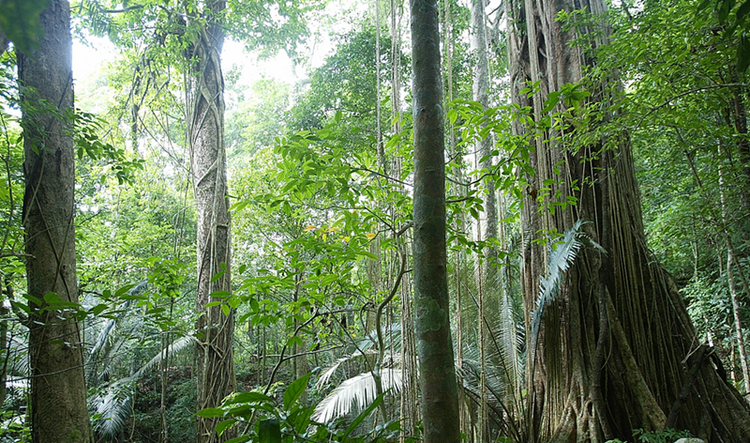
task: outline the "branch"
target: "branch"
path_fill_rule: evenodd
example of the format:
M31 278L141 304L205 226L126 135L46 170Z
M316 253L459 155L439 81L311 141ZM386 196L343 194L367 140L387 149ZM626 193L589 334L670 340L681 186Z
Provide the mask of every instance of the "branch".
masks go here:
M109 14L118 14L128 12L134 10L141 9L145 6L141 5L135 5L127 7L120 9L100 9L101 14L102 13Z

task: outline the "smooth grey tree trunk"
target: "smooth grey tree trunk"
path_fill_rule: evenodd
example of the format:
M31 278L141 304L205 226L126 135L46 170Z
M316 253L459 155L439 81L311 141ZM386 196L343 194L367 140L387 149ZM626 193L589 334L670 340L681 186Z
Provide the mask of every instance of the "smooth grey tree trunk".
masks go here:
M67 312L60 310L44 310L53 292L61 301L78 303L76 268L74 214L75 162L74 145L71 133L73 102L72 73L72 48L69 5L66 0L51 0L40 17L44 32L39 49L30 55L18 53L18 67L22 104L25 160L24 164L25 186L23 214L27 259L26 265L30 314L29 354L31 370L31 391L30 398L32 441L36 443L57 442L74 442L89 443L91 439L83 365L81 337L77 321Z
M197 38L187 55L190 72L188 76L188 138L190 146L194 193L197 207L198 283L196 302L198 317L196 328L197 347L196 358L197 387L198 391L198 410L219 406L224 397L235 391L236 385L233 355L234 319L233 310L227 316L219 306L205 307L208 302L220 300L210 294L220 292L227 296L231 291L231 243L224 135L224 84L220 61L224 37L219 17L227 5L223 0L213 0L206 5L205 14L206 26L199 26ZM214 429L219 419L198 418L198 443L211 443L228 440L234 436L230 430L219 437Z
M457 391L450 323L446 261L446 225L443 108L440 63L439 23L437 2L433 0L411 0L411 31L412 35L414 152L415 175L414 182L414 239L413 246L415 302L415 323L419 363L424 435L424 443L458 443L460 438Z

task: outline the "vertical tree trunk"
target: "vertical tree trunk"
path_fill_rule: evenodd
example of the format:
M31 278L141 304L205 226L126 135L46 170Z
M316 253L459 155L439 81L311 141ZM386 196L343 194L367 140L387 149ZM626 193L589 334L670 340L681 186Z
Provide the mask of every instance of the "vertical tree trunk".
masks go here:
M188 139L190 145L195 197L197 209L198 275L196 336L198 340L196 369L198 380L198 410L220 405L223 398L235 390L236 385L233 356L234 315L231 310L227 316L219 306L205 307L208 302L219 300L210 294L219 292L226 296L231 292L231 253L230 222L224 137L224 85L220 62L220 56L224 37L219 16L225 8L224 0L213 0L206 5L206 25L199 28L197 38L187 55L191 70L188 76ZM232 432L225 432L220 439L214 430L217 420L198 417L198 443L224 441L232 437Z
M750 373L748 367L748 362L745 347L744 338L740 316L740 307L734 275L732 268L733 258L730 251L727 258L727 276L729 283L730 293L733 309L733 313L735 332L737 336L737 347L739 351L741 365L743 377L743 383L745 390L745 394L750 393Z
M415 323L420 370L421 394L425 443L458 443L460 437L456 383L450 323L447 277L445 187L443 109L440 64L440 47L438 9L436 0L411 0L412 33L414 152L415 175L414 182L414 250Z
M604 247L607 253L583 250L565 276L558 299L548 306L540 328L539 343L528 367L531 441L602 441L612 438L629 439L636 428L660 430L666 426L685 429L711 441L750 441L750 413L738 393L720 374L718 358L694 343L695 331L672 278L657 264L646 246L639 198L627 134L617 134L615 139L574 150L567 148L554 130L549 132L531 140L535 148L529 159L537 174L529 178L522 218L524 241L522 279L527 321L535 309L540 278L547 267L546 247L534 242L544 232L569 230L578 218L592 222L584 226L587 234ZM603 23L596 34L585 34L591 27L567 32L556 18L560 12L584 9L596 15L605 11L602 1L594 0L575 3L570 0L514 0L509 3L512 96L514 103L530 107L535 122L544 117L541 106L549 93L580 80L585 67L595 62L579 45L571 45L572 40L582 36L596 48L608 36ZM530 98L519 92L530 82L539 82L540 92ZM550 212L549 203L566 203L573 196L578 204ZM607 101L606 92L592 91L594 100ZM516 121L515 131L526 130Z
M498 255L497 247L492 243L483 248L484 257L477 262L480 263L477 275L477 282L479 305L478 337L479 341L481 370L480 379L480 406L478 434L478 441L483 443L487 440L485 433L487 426L486 358L487 332L485 319L489 311L487 305L488 295L496 293L498 288L496 263ZM470 47L475 59L472 94L473 100L480 103L485 110L489 107L489 64L487 50L485 15L485 0L473 0L471 10L471 34ZM485 241L498 238L495 186L491 177L481 181L481 192L484 210L478 221L477 230L477 241ZM474 165L477 170L490 171L493 165L492 146L492 138L488 136L474 145Z
M51 0L41 16L44 33L39 50L30 55L18 53L18 67L22 98L25 160L24 164L25 186L23 217L26 239L28 293L31 312L29 324L29 354L31 370L31 405L32 441L36 443L63 441L89 443L91 439L82 356L82 345L77 320L62 310L44 310L53 293L65 302L78 302L76 270L74 217L75 158L70 118L73 108L72 65L72 48L69 6L66 0Z

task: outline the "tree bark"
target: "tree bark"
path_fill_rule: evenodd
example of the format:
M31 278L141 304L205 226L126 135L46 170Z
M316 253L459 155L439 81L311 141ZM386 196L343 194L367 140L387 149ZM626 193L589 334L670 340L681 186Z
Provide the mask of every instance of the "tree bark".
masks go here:
M186 55L190 70L187 78L188 92L188 139L190 145L194 192L197 210L198 276L196 337L198 341L196 363L198 398L198 410L218 406L223 398L235 390L236 384L233 356L234 317L232 309L227 316L220 306L205 307L208 302L220 300L211 295L219 291L225 296L231 292L231 251L230 222L224 137L224 85L220 62L220 57L224 39L220 17L226 6L224 0L214 0L207 3L205 12L206 26L199 26L196 38ZM218 437L214 427L219 420L198 417L198 443L211 443L228 440L234 436L231 430Z
M414 153L415 174L414 183L414 234L413 251L414 257L415 323L420 370L421 395L425 443L458 443L460 437L456 380L451 335L447 278L444 143L442 88L441 84L439 23L437 2L433 0L411 0L411 28L412 34Z
M690 358L697 349L696 333L675 283L647 250L628 134L620 133L595 145L572 149L563 142L559 131L552 130L531 139L534 149L529 159L536 172L528 181L522 216L524 239L522 282L527 321L535 309L540 279L547 268L546 247L534 241L548 232L566 232L580 219L592 222L584 226L587 234L605 248L605 255L589 249L580 252L574 265L568 270L558 298L547 309L542 324L533 364L527 365L531 441L603 441L607 438L629 439L636 428L662 430L670 411L676 409L675 426L711 441L750 441L750 412L736 390L724 380L716 363L699 365L698 374L687 399L683 401L678 396L689 383ZM585 69L596 61L571 41L583 37L593 48L604 43L608 35L604 22L594 33L591 24L567 32L556 18L560 12L584 9L596 15L604 12L604 4L598 0L575 3L570 0L514 0L507 4L510 23L511 82L513 102L530 109L535 122L543 119L542 106L549 93L581 80ZM540 91L531 98L520 92L530 82L538 82ZM592 92L592 99L607 104L606 86ZM551 211L550 203L566 204L571 196L577 199L577 205ZM518 133L530 130L517 120L513 129Z
M72 70L72 47L69 6L66 0L51 0L40 17L44 32L39 49L31 55L18 53L18 67L22 104L25 160L24 164L25 186L23 218L28 256L26 266L30 315L29 354L31 370L31 421L33 442L91 442L82 357L82 346L78 324L70 312L50 307L47 302L54 300L49 294L54 293L60 301L78 303L78 290L76 272L74 215L75 157L71 128L73 105Z

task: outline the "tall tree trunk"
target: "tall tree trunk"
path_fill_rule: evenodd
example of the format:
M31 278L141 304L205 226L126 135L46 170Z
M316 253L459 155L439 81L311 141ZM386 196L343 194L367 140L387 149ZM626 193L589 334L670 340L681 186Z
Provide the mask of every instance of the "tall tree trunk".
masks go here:
M456 380L451 336L447 279L445 185L443 110L440 64L440 47L438 9L436 0L411 0L411 29L412 33L414 152L415 175L414 182L414 240L413 244L415 301L415 323L419 361L424 434L425 443L458 443L460 437Z
M70 115L73 109L72 68L72 48L69 5L66 0L51 0L40 16L44 32L39 50L29 55L18 53L18 68L22 97L25 160L24 164L25 186L23 221L26 236L27 274L30 315L29 355L31 370L31 414L33 442L91 442L83 366L82 347L78 322L68 313L61 310L43 310L52 299L50 293L56 294L60 301L78 303L76 268L74 216L75 160Z
M524 238L522 279L527 321L535 308L540 279L547 266L546 248L535 241L542 232L567 232L579 218L591 222L585 226L586 233L605 248L606 254L591 250L582 251L566 274L559 296L545 311L535 354L529 356L528 374L531 441L602 441L612 438L629 439L634 428L661 430L666 426L687 429L711 441L750 441L750 416L746 403L721 375L720 362L711 350L694 343L695 331L674 281L656 262L646 246L639 197L633 173L633 162L627 134L617 134L615 140L601 140L602 144L567 150L556 132L550 131L532 140L535 149L529 160L537 173L529 179L522 219ZM570 0L514 0L507 5L510 22L511 82L513 102L531 108L535 122L543 118L542 105L549 93L580 80L585 67L595 63L580 45L570 43L592 27L567 32L556 18L560 12L584 9L598 15L604 12L603 2L596 0L575 3ZM603 24L596 34L583 35L594 48L608 37ZM539 82L540 92L530 98L519 92L530 82ZM549 211L550 202L565 203L574 196L578 203L563 210ZM608 101L605 93L594 90L593 100ZM526 130L516 121L515 131Z
M498 255L497 247L490 242L483 250L483 256L479 263L477 282L479 305L478 337L479 341L481 370L480 377L480 406L478 436L478 441L483 443L488 440L485 434L487 427L486 357L487 331L485 319L489 311L487 304L488 295L496 293L498 288L496 263ZM485 15L485 0L473 0L471 10L471 34L470 47L475 59L472 94L474 101L479 102L484 109L489 108L489 64L487 50ZM498 238L497 213L495 187L492 178L488 177L480 183L484 210L478 221L477 230L477 241L485 241ZM476 143L474 147L474 165L477 170L490 171L493 165L492 146L492 138L489 136Z
M224 0L214 0L206 4L206 25L199 28L196 39L187 55L191 70L188 77L188 139L190 144L194 189L197 211L198 275L196 336L198 341L196 369L198 380L197 409L219 406L223 398L235 390L236 385L233 355L234 316L231 310L227 316L218 305L206 308L207 303L216 300L211 294L220 292L227 296L231 291L231 249L229 203L228 199L224 131L224 85L220 62L220 58L224 37L219 17L225 8ZM198 443L224 441L232 437L232 432L226 432L219 438L214 430L218 419L198 418Z

